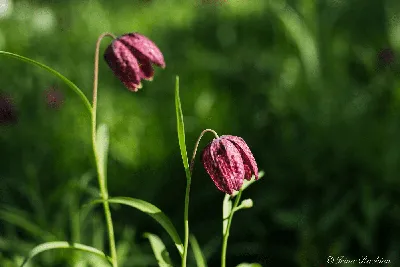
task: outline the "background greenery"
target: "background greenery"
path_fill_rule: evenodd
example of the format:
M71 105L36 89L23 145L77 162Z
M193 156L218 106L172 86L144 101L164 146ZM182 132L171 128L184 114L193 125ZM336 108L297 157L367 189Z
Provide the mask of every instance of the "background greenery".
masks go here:
M400 50L400 2L395 0L375 1L313 0L231 0L227 3L195 0L142 1L104 0L35 1L0 0L0 49L27 56L51 66L76 83L91 98L95 41L102 32L124 33L137 31L151 38L163 51L167 66L166 70L156 70L154 82L144 82L144 88L137 93L128 92L101 59L100 66L99 97L99 123L107 123L111 133L108 177L109 195L141 198L158 206L170 217L182 235L185 176L177 140L174 104L174 75L179 75L188 149L189 155L202 129L211 128L220 133L242 136L252 149L260 169L265 170L265 177L246 191L243 198L251 197L255 204L252 209L239 212L234 218L228 248L228 267L244 262L258 262L264 266L325 266L328 255L357 259L363 256L391 260L390 266L399 266L400 225L400 79L400 62L396 55ZM11 126L0 125L0 266L14 267L33 246L45 241L71 240L108 250L101 206L88 214L78 212L87 201L98 193L90 137L90 119L76 95L46 71L3 56L0 60L0 92L11 95L17 110L18 122ZM195 166L191 195L190 217L191 227L206 255L209 267L218 266L221 240L221 209L223 194L216 189L197 159ZM176 263L179 257L163 230L148 216L125 206L113 210L121 266L157 266L148 241L141 235L145 232L154 232L162 237ZM52 252L39 256L28 266L102 266L98 259L82 260L79 252ZM64 94L64 104L58 109L47 107L43 93L52 86ZM394 58L381 59L378 54L384 49L392 49ZM201 143L202 148L213 138L208 134ZM103 52L109 40L102 43Z

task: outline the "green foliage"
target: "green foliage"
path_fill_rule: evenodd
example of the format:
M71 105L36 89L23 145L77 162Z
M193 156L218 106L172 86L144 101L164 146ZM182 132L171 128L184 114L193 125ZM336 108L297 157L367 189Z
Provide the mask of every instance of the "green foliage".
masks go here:
M21 267L25 266L29 260L30 260L37 255L44 252L56 249L71 249L83 251L85 252L94 254L103 258L107 260L111 265L111 259L107 256L101 251L92 247L81 244L73 243L71 244L67 242L59 241L57 242L51 242L43 243L39 245L32 249L29 255L26 259L21 265Z
M103 32L112 31L116 35L137 30L153 39L164 53L167 69L155 72L154 82L146 82L138 94L129 93L101 60L100 67L98 121L109 126L110 136L108 179L110 195L124 195L147 200L163 209L177 229L181 229L183 203L182 158L176 144L176 119L171 105L174 101L173 78L178 73L185 90L181 90L181 108L185 110L185 142L191 148L202 129L211 128L222 134L238 135L246 140L266 177L246 190L246 195L256 204L248 211L235 214L228 250L228 266L235 266L242 262L256 262L264 266L311 266L325 264L327 255L359 259L363 255L391 259L394 267L398 262L400 209L399 178L400 140L399 39L399 1L329 1L230 1L216 5L199 1L72 1L13 1L13 11L7 15L0 14L0 50L21 54L52 67L78 85L86 97L91 95L95 38ZM87 214L79 207L100 197L93 174L94 168L87 114L87 108L70 88L58 78L41 70L0 55L0 92L11 94L18 111L18 125L11 127L0 126L0 266L18 266L30 249L43 242L66 240L104 250L107 242L101 208ZM219 266L221 201L222 197L196 160L191 189L190 226L202 247L209 266ZM116 208L113 212L116 234L124 261L123 266L155 266L155 260L147 240L141 240L141 232L151 232L159 235L177 263L166 232L148 223L147 217ZM31 266L100 266L97 255L89 260L80 251L54 252L40 254L31 262ZM60 88L66 101L59 110L47 109L42 92L50 86ZM395 52L393 61L385 64L378 55L386 47ZM203 138L200 149L206 144Z
M173 266L167 250L164 244L160 238L156 235L148 233L145 233L144 236L148 238L151 244L152 248L157 260L159 267L171 267Z
M175 104L177 123L177 128L179 145L184 166L187 178L189 179L189 178L191 174L190 173L188 159L185 140L185 131L183 118L183 114L180 100L179 91L179 78L177 75L176 79L175 92Z
M183 250L183 246L179 236L175 228L170 220L160 209L148 202L138 199L131 198L125 197L115 197L107 199L109 203L120 204L126 205L137 209L149 215L161 225L166 231L170 236L174 242L180 254ZM96 200L91 203L102 203L102 200Z
M197 266L198 267L207 267L207 264L202 251L197 240L194 235L190 235L189 238L190 244L193 251L193 252Z

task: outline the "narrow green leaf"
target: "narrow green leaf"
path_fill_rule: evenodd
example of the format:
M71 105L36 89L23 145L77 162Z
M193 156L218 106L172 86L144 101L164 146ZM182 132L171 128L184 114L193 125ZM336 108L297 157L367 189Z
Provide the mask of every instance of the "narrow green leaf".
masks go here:
M152 204L142 200L138 199L131 198L125 197L116 197L108 199L108 203L112 203L126 205L137 209L147 214L157 221L166 231L170 236L175 244L181 256L183 252L183 245L179 236L174 226L168 217L157 207ZM104 200L96 200L91 202L87 205L91 206L93 204L102 203Z
M165 246L161 239L156 235L150 233L146 233L145 232L144 237L148 238L159 266L162 267L172 267L173 265Z
M23 229L27 232L38 238L42 239L44 241L50 241L55 239L55 236L51 233L46 231L41 227L33 222L29 219L26 218L29 217L22 212L22 211L15 209L7 208L3 208L5 209L0 209L0 219L7 222L11 224L19 227Z
M0 55L3 55L12 57L20 60L40 67L46 70L52 74L59 78L71 89L79 96L88 110L91 115L91 112L92 108L90 103L82 91L71 81L61 74L55 70L51 68L46 65L29 58L16 54L9 52L4 51L0 51Z
M257 263L242 263L236 266L237 267L261 267L263 266Z
M282 23L286 31L288 36L293 39L294 42L297 46L300 56L303 62L305 73L307 77L311 83L315 83L320 75L320 63L318 53L318 47L315 36L313 33L295 9L288 4L283 1L269 1L269 7L271 8L272 12Z
M249 180L244 180L241 190L242 191L243 191L248 187L255 182L256 182L255 178L254 180L254 175L253 175L251 180L247 181ZM264 175L265 174L264 171L260 171L258 177L259 175L259 179L257 181L259 181ZM237 195L239 192L240 191L235 191L232 195L233 197Z
M225 195L223 202L223 236L224 236L227 230L228 222L229 215L231 214L233 204L232 203L231 198L230 200L230 195L226 194Z
M111 258L106 255L101 251L95 248L81 244L75 243L70 243L63 241L59 241L55 242L51 242L43 243L37 246L31 250L28 256L24 261L21 266L22 267L30 260L37 255L41 253L49 250L60 249L71 249L78 250L86 252L97 255L105 259L111 264Z
M98 127L96 137L96 149L98 154L99 162L99 172L102 172L101 173L100 177L104 177L104 183L107 184L107 160L109 144L109 133L107 125L103 124L102 124Z
M194 235L190 235L189 238L190 243L193 251L197 266L198 267L207 267L207 264L204 256L199 245L197 240Z
M187 178L190 176L189 166L186 147L185 140L185 134L183 116L180 99L179 92L179 76L176 76L175 95L175 103L177 122L177 128L179 144L181 152L181 154Z

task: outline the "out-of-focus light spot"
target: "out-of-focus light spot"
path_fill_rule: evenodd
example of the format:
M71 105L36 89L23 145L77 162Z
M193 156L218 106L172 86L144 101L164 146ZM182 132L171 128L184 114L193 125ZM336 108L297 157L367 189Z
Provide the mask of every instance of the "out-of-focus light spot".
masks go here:
M53 11L49 8L41 8L34 13L32 20L32 26L35 30L44 32L48 32L52 30L54 28L55 24L55 19Z
M197 99L196 103L195 104L195 109L198 116L203 117L203 118L207 116L212 107L213 104L215 100L214 95L206 91L203 91Z
M232 26L228 24L223 24L219 26L217 30L217 37L221 45L225 47L231 45L235 44L237 39L236 33Z
M266 111L264 110L260 110L254 114L253 120L254 126L258 128L262 128L266 126L268 117Z
M283 71L281 74L281 82L283 87L290 88L294 86L297 79L299 75L300 69L300 63L298 59L293 57L286 60L284 66Z
M12 9L13 5L11 4L13 4L11 0L0 0L0 19L8 16L12 13Z
M13 15L17 21L25 21L31 18L32 16L32 6L28 3L30 2L20 1L22 2L17 2L15 6L15 14Z

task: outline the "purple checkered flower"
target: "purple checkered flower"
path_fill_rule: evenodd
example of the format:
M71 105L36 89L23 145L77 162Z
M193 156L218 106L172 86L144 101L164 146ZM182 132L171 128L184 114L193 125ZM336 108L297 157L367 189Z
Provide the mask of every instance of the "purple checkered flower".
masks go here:
M251 151L243 139L237 136L225 135L215 139L206 146L202 153L201 161L202 161L204 167L219 190L227 194L232 195L234 191L239 191L243 184L244 179L250 180L253 174L256 180L258 179L258 167Z
M148 38L138 33L128 33L130 34L125 34L113 40L113 41L108 47L105 52L104 57L107 63L114 73L129 90L136 92L142 87L141 82L142 79L149 80L151 81L154 75L154 71L152 65L153 64L163 68L166 66L163 55L157 46Z

